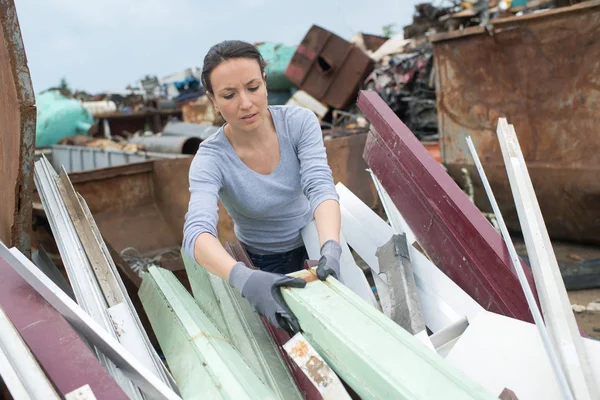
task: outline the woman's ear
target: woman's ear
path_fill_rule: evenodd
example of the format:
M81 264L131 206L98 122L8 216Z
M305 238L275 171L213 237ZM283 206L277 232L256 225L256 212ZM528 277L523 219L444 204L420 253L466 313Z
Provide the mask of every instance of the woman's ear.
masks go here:
M213 104L213 106L217 112L219 111L214 97L212 93L208 91L206 92L206 96L210 99Z

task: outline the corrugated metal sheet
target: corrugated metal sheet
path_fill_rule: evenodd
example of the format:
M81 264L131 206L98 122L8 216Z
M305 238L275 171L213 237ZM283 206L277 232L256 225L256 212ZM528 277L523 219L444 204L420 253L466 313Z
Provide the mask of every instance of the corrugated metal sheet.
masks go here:
M56 145L52 147L51 161L54 168L58 173L62 166L69 173L116 166L145 161L151 159L176 158L187 157L176 153L135 152L131 152L109 149L103 149L79 146Z

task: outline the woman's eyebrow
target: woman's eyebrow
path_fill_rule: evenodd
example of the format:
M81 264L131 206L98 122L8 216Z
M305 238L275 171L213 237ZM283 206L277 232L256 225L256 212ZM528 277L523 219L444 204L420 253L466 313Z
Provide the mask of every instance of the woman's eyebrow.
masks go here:
M220 89L219 92L228 91L235 91L236 89L237 88L230 87L227 87ZM248 85L258 80L257 78L254 78L250 80L245 84Z

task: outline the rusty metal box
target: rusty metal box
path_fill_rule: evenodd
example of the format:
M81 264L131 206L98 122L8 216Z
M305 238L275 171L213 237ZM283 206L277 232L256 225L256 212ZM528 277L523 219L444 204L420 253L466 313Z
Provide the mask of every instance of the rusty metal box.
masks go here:
M285 73L291 82L318 100L334 108L343 109L356 97L360 84L373 68L373 62L367 54L355 45L332 33L314 24L308 32L298 47Z

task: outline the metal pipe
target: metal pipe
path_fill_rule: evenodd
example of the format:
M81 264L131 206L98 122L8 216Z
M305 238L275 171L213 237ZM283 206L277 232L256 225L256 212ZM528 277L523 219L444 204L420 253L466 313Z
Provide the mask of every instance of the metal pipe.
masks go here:
M175 121L169 121L163 129L162 135L167 136L184 136L195 137L200 139L205 140L220 129L220 128L216 126Z
M573 399L573 395L569 386L563 369L552 343L531 289L526 277L518 255L514 246L486 175L475 148L470 136L467 136L466 140L487 195L495 215L503 237L509 252L513 265L516 271L534 320L553 368L553 370L563 393L564 399Z
M142 144L145 150L147 151L163 153L173 153L190 154L192 155L196 153L202 140L198 137L184 136L174 136L170 135L164 136L152 135L154 136L140 136L129 139L129 143Z

